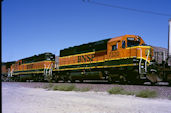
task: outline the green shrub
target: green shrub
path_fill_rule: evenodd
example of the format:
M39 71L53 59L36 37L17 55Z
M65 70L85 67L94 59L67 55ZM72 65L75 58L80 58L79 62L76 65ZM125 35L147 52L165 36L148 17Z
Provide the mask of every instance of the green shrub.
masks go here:
M120 92L122 93L120 94L125 95L135 95L135 92L127 91L124 90Z
M80 91L80 88L75 87L73 90L74 91Z
M170 96L169 94L168 99L171 100L171 95Z
M58 85L54 85L56 86L53 86L53 90L58 90Z
M115 94L128 95L135 95L135 92L125 91L123 88L119 87L114 87L109 90L108 91L109 94Z
M52 85L54 84L50 83L45 85L42 87L45 89L50 89L54 86Z
M83 87L85 88L81 88L80 91L82 92L86 92L90 90L90 88L88 87Z
M150 98L153 98L157 96L157 95L156 91L144 90L139 91L137 94L136 92L136 97Z
M90 90L90 88L89 87L79 88L76 87L72 90L75 91L86 92Z
M75 85L56 85L53 87L53 90L68 91L71 91L75 89Z
M119 87L114 87L108 90L109 95L110 94L120 94L125 90L123 88Z

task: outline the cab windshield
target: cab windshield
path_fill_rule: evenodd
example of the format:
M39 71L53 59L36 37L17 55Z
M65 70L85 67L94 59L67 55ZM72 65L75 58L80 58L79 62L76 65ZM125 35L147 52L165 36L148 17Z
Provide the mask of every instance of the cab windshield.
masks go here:
M139 39L137 42L134 38L127 38L127 47L129 47L138 46L140 43Z

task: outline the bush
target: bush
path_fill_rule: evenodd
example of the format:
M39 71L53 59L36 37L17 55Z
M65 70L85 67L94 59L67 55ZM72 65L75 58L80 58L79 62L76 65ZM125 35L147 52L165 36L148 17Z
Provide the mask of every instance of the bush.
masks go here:
M75 89L75 85L56 85L53 87L53 90L68 91L71 91Z
M142 90L136 93L134 92L126 91L122 88L118 87L114 87L109 90L108 91L109 94L115 94L128 95L136 95L136 97L148 98L152 98L157 97L157 92L155 91L146 90Z
M145 90L141 90L143 91L138 91L140 92L136 93L136 97L150 98L153 98L157 96L157 95L156 91Z
M75 91L86 92L90 90L90 88L89 87L79 88L75 87L73 90Z
M121 93L123 95L135 95L135 92L132 92L123 90Z
M53 90L58 90L58 85L54 85L56 86L53 86Z
M52 85L54 84L50 83L45 85L42 87L45 89L50 89L54 86Z
M109 94L120 94L125 90L123 88L119 87L114 87L109 90L108 91Z
M135 93L134 92L126 91L122 88L120 87L114 87L109 90L108 91L109 94L115 94L128 95L134 95Z
M90 90L90 88L89 87L85 87L79 90L82 92L86 92Z
M73 90L74 91L80 91L80 88L75 87Z

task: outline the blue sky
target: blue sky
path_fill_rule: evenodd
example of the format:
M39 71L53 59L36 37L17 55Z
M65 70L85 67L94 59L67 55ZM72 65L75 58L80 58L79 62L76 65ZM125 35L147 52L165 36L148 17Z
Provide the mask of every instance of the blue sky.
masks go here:
M12 61L21 59L27 57L46 52L51 52L59 56L59 50L72 46L79 45L85 43L91 42L123 35L128 34L132 34L141 36L147 44L155 46L163 47L167 48L168 32L168 21L170 17L166 16L162 16L137 12L127 10L108 7L97 5L79 0L4 0L2 3L2 61ZM136 9L152 11L162 13L171 14L171 0L89 0L103 3L117 5L124 7L132 8Z

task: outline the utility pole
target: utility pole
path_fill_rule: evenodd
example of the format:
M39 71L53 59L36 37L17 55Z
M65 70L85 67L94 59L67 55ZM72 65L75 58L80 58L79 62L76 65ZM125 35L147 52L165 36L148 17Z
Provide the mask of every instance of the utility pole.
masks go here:
M171 66L171 19L169 19L169 23L168 34L168 65Z

